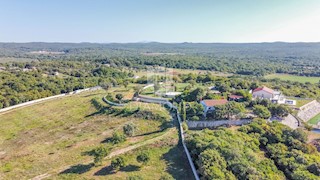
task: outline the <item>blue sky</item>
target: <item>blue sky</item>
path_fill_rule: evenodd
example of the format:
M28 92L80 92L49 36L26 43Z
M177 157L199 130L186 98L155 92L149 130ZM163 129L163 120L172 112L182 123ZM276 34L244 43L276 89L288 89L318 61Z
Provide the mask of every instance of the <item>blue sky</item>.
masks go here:
M49 42L134 42L147 41L170 42L268 42L279 41L296 42L300 41L309 42L320 42L320 0L50 0L0 0L0 42L32 42L36 41Z

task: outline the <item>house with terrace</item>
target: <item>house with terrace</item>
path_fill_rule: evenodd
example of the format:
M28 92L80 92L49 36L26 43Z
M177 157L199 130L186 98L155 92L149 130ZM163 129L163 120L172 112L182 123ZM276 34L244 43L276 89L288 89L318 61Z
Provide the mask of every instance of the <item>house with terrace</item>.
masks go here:
M268 99L272 102L278 104L296 105L296 100L287 99L280 91L276 91L267 87L261 87L257 88L252 91L252 95L254 99L260 98L264 99Z

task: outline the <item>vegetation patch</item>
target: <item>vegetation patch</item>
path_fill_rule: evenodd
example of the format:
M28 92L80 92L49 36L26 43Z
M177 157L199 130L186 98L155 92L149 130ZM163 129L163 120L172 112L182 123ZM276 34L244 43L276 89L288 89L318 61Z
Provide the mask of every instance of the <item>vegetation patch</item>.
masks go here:
M126 142L122 142L122 135L119 140L123 143L115 144L113 148L122 148L135 143L156 137L163 134L163 122L155 120L146 120L143 118L137 118L132 115L128 117L120 115L109 115L100 110L107 110L110 108L101 100L107 93L103 90L99 91L89 92L53 100L14 110L0 115L0 142L2 142L0 150L7 153L1 155L0 168L0 177L7 179L32 178L38 175L49 172L54 172L68 165L75 166L69 170L74 171L81 169L92 168L92 164L82 164L81 162L93 161L93 157L83 155L83 153L99 147L112 139L112 136L115 131L122 131L123 127L130 122L136 126L133 137L128 137ZM161 112L169 120L169 114L165 109L160 106L156 106L157 111L153 111L154 115ZM97 156L96 160L97 164L105 154L103 153L95 153L103 155ZM146 111L151 107L144 107L144 103L138 103L143 110ZM105 152L98 149L96 152ZM124 108L118 108L119 110Z
M308 82L311 83L319 83L320 79L319 77L313 77L301 76L286 74L272 74L265 76L266 78L271 79L278 79L286 81L290 81L304 83Z
M64 178L76 178L101 179L149 179L193 179L193 175L182 147L179 143L178 134L177 130L172 130L170 135L163 139L152 144L144 146L129 152L112 158L107 160L103 161L102 166L98 166L92 167L85 172L80 174L76 173L66 173L60 174L55 178L59 179Z
M308 123L316 125L320 122L320 114L317 115L308 121Z
M320 160L320 156L315 147L306 143L307 141L307 135L303 130L299 129L293 130L277 122L268 123L263 120L257 120L250 124L243 126L237 130L230 130L225 128L221 128L217 130L205 130L198 132L188 131L188 136L187 143L193 159L202 178L205 179L287 179L307 179L314 180L318 179L319 173L319 168L318 163Z

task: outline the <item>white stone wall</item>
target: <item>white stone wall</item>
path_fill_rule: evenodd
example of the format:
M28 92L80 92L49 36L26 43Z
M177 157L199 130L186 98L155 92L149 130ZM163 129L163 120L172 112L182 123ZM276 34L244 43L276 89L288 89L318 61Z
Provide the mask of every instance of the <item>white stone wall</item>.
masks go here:
M53 99L66 96L69 95L76 94L87 91L92 91L101 89L101 87L99 86L95 86L97 87L94 87L78 90L68 93L62 94L57 95L48 97L35 100L30 101L23 103L8 107L1 109L0 108L0 113L11 110L17 108L31 105L37 103Z
M243 119L241 120L227 120L209 121L187 121L188 127L191 129L198 129L209 128L213 128L225 125L235 125L237 126L250 123L253 120L249 119Z

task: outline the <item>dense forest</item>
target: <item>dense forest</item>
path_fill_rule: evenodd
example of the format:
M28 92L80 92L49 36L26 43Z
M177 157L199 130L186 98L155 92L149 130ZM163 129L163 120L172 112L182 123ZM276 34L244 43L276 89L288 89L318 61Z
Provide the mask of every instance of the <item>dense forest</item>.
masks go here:
M302 129L293 130L277 122L272 123L268 123L264 120L258 120L248 125L242 126L239 130L234 130L223 128L216 130L212 130L194 131L189 134L187 141L188 147L192 149L191 153L194 161L203 180L204 179L274 179L315 180L319 178L320 173L319 154L314 146L306 144L307 136Z
M135 80L132 78L137 69L133 68L128 68L120 64L113 65L96 62L70 61L62 60L40 60L42 61L22 62L9 62L0 64L0 108L6 107L25 102L62 93L66 93L87 87L91 87L99 85L108 87L127 84L128 82L139 83L147 83L146 76L143 76ZM249 76L242 76L236 75L229 77L216 76L208 72L200 74L180 74L173 77L175 82L179 82L190 83L191 85L198 84L202 84L203 88L214 85L225 97L227 93L236 93L241 90L247 91L263 85L275 89L279 90L288 96L293 96L299 98L320 98L319 84L302 83L287 81L282 81L275 79L272 80L261 77ZM222 97L205 97L206 90L203 89L202 93L196 92L195 96L200 96L209 99ZM195 88L187 86L184 90L184 94L192 94Z
M127 84L128 78L134 76L135 71L148 69L152 66L162 66L186 69L196 69L207 70L208 73L196 74L182 74L175 77L176 82L201 83L205 86L210 84L216 86L220 92L227 92L244 89L248 90L261 85L265 85L271 88L281 90L285 95L303 98L320 98L319 84L303 83L265 79L262 75L273 73L288 73L309 76L320 76L320 43L270 43L248 44L207 44L187 43L175 44L153 43L106 44L82 43L75 44L71 43L0 43L0 108L40 98L94 86L113 86ZM235 73L230 77L218 77L210 74L210 71L217 71ZM144 82L143 76L135 82L139 83Z
M35 60L65 60L92 61L114 65L120 65L138 68L145 68L145 65L157 65L177 68L210 70L247 75L261 76L273 73L286 73L307 76L320 76L320 43L268 43L230 44L208 43L176 43L169 44L152 42L154 43L136 43L120 44L114 43L106 44L84 43L72 44L74 43L0 43L0 58L27 58Z

